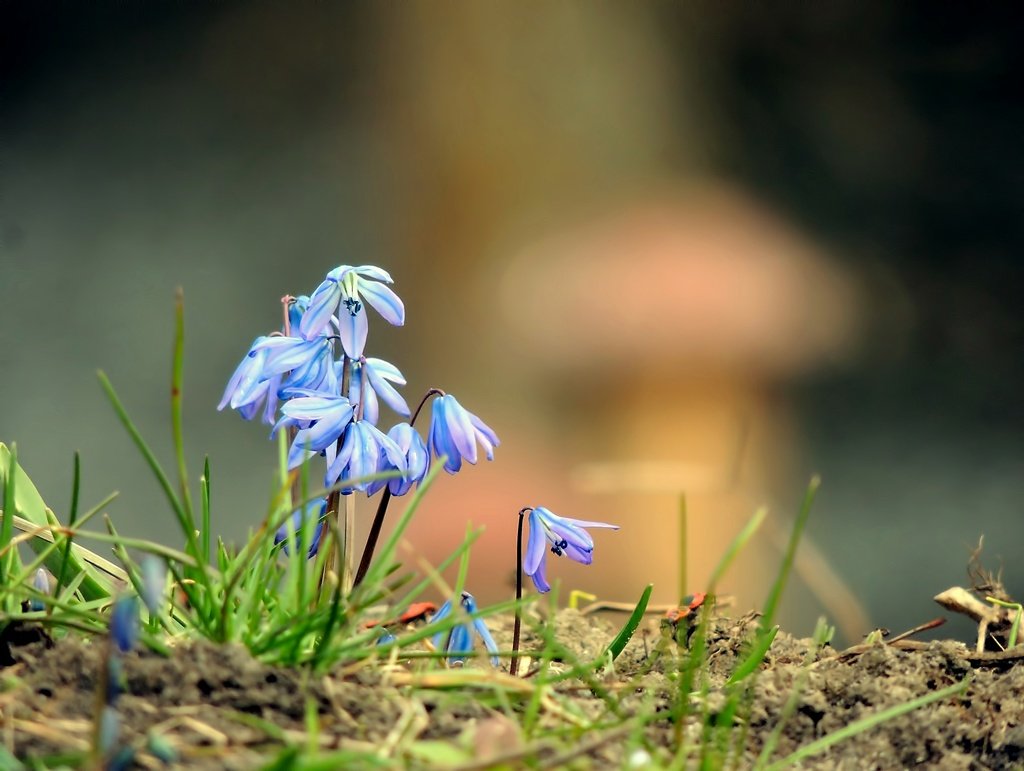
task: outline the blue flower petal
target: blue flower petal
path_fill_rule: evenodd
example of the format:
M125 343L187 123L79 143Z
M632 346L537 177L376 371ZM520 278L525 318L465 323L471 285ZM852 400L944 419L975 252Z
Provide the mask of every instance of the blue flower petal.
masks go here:
M463 458L472 464L477 462L475 435L471 420L467 412L452 395L449 394L438 399L447 401L445 412L446 423L449 437Z
M404 326L405 316L405 310L403 302L393 290L383 284L372 281L360 281L358 290L360 295L389 323L396 326Z
M534 573L530 574L530 576L538 592L542 593L546 593L550 591L551 587L546 577L546 566L544 561L542 560Z
M384 379L399 385L406 385L406 379L399 369L394 365L382 359L371 357L367 357L365 361L369 365Z
M337 281L329 278L323 281L310 298L308 307L302 317L299 327L302 336L308 340L317 336L329 322L337 309L341 298L341 288Z
M339 334L345 353L352 359L358 359L362 356L368 332L367 314L364 308L353 314L343 309L339 317Z
M394 283L391 275L385 270L376 266L368 265L363 265L352 268L356 273L363 277L387 283Z
M366 376L373 391L383 399L393 411L408 418L412 414L405 400L392 385L383 378L373 365L366 361L360 369Z
M541 516L535 508L528 516L529 528L529 534L526 551L523 561L524 572L528 575L535 574L544 559L547 551L547 539L545 535L545 528L541 522Z

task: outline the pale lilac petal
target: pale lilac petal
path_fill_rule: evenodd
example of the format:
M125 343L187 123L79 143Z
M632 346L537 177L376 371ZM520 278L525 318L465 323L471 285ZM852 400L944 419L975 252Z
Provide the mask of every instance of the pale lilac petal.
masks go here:
M319 396L294 397L283 404L281 410L283 414L289 417L304 420L319 420L337 410L347 410L351 413L351 405L345 397L340 396L318 395Z
M405 310L403 302L393 290L383 284L371 281L362 281L359 285L359 295L387 321L391 324L397 326L403 325L405 320Z
M317 336L328 323L338 307L341 297L341 287L336 280L327 279L318 287L310 298L308 307L302 316L299 328L301 335L308 340Z
M526 552L523 561L523 571L530 576L537 572L546 555L547 547L546 531L535 509L528 515L529 533Z
M550 591L551 587L546 577L546 569L545 562L542 560L534 573L529 574L538 592L542 593L546 593Z
M340 285L346 275L354 270L358 273L359 270L348 265L340 265L328 272L326 279L330 281L336 282Z
M394 365L382 359L371 357L367 357L365 361L367 365L371 366L377 373L382 378L398 385L406 385L406 379L399 369Z
M566 522L577 528L602 528L616 530L620 529L620 526L601 522L580 520L568 518L561 518Z
M593 550L579 548L571 542L563 551L566 556L574 561L584 565L588 565L592 563L593 557Z
M493 461L494 455L494 448L500 444L496 434L474 414L469 413L471 422L475 429L475 438L484 448L486 457L489 461Z
M373 366L367 361L361 368L367 377L372 388L389 407L398 414L408 417L412 414L405 400L392 385L382 378Z
M356 273L363 277L387 283L393 283L393 279L389 273L383 269L376 266L368 265L363 265L352 268Z
M373 432L381 450L391 465L396 469L404 473L407 469L407 462L405 454L395 441L377 429L371 426Z
M445 409L446 422L449 436L463 458L473 465L477 462L477 453L474 429L468 413L451 394L439 398L448 402Z
M359 359L362 355L368 332L367 314L364 308L353 314L343 310L339 317L339 333L344 351L351 359Z
M356 423L351 423L346 430L344 440L341 447L337 452L336 457L329 463L325 479L325 484L329 486L333 485L337 482L348 465L357 441L356 436Z
M293 469L299 466L308 459L315 456L315 452L307 449L303 446L306 440L302 429L296 435L295 439L290 447L288 459L288 468Z

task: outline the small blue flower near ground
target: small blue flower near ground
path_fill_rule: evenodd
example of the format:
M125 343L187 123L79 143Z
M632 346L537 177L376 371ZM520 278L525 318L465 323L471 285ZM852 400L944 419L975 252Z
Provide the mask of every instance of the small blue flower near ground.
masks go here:
M574 561L587 565L591 564L594 545L593 540L585 528L605 528L618 530L619 526L600 522L586 521L560 517L544 507L536 507L529 513L529 538L523 560L523 572L531 577L538 591L543 593L550 591L550 584L547 582L545 560L548 549L557 556L567 556Z
M46 595L50 593L50 585L48 573L44 568L39 568L34 575L32 583L33 588L40 593ZM28 610L37 612L45 610L45 604L41 599L31 598L28 603Z
M474 465L478 461L477 442L483 447L488 460L493 460L494 450L500 443L494 431L475 415L462 407L452 394L444 394L436 398L432 405L431 423L429 435L429 445L435 457L448 456L443 466L448 473L455 474L461 469L463 459Z
M446 653L449 664L461 666L473 650L473 631L481 638L486 649L492 654L490 658L493 666L499 667L498 648L483 619L477 618L469 622L457 624L448 631L434 635L433 644L436 649ZM461 605L467 614L477 613L476 599L469 593L464 591L461 595ZM431 618L431 623L442 620L452 613L452 601L445 602Z
M120 653L127 653L135 646L139 635L139 621L138 598L133 595L124 595L115 600L110 617L110 636Z

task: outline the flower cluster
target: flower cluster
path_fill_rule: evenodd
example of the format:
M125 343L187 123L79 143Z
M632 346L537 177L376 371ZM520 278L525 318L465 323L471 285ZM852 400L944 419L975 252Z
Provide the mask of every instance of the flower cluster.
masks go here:
M365 355L369 327L368 306L393 326L405 325L405 306L390 286L393 278L379 267L342 265L331 271L311 295L291 298L282 331L256 338L229 381L218 409L230 406L248 420L258 418L273 427L272 435L287 429L291 438L288 462L291 469L318 455L325 459L324 486L341 485L341 494L361 492L371 495L386 487L392 495L404 495L425 478L432 459L444 458L444 469L454 475L464 462L477 463L479 444L490 461L499 442L495 434L481 419L461 406L454 396L436 390L427 443L413 427L415 417L397 388L407 383L402 373L394 364ZM403 419L385 433L379 426L382 403Z

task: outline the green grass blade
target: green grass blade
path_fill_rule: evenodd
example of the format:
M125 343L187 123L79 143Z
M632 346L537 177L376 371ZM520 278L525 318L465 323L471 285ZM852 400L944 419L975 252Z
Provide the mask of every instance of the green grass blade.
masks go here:
M742 530L730 543L712 574L708 585L707 594L712 595L718 583L738 555L761 526L767 514L767 509L763 507L758 509Z
M758 635L750 652L736 668L727 680L727 685L733 685L740 682L755 672L763 661L779 630L779 626L775 625L763 634Z
M73 530L76 526L81 480L80 455L76 450L74 454L72 491L68 522L68 527ZM72 536L68 536L65 541L60 568L56 576L56 584L54 596L59 596L67 578L67 572L72 542Z
M773 625L775 615L794 562L796 551L805 528L816 493L821 483L820 477L814 476L810 481L796 520L793 525L782 564L765 604L762 615L761 623L764 628Z
M10 474L12 456L7 446L0 442L0 480L5 483L5 490L10 489L13 496L10 524L26 531L40 530L39 537L29 541L29 545L36 553L48 547L41 544L39 540L63 543L64 536L59 532L60 524L47 507L38 491L20 464L14 463L13 474L14 484L9 486L5 482ZM86 601L111 597L110 582L96 570L82 561L82 554L88 552L74 544L70 548L70 568L72 576L83 572L86 576L79 587ZM45 565L55 576L60 567L61 554L52 553ZM114 574L121 572L114 565ZM5 524L8 519L5 512ZM19 516L23 522L18 522Z
M101 385L119 418L156 478L176 517L185 537L188 551L197 558L200 552L194 521L191 516L190 509L186 509L174 490L169 479L153 453L131 420L112 385L104 372L99 371L98 375ZM209 579L203 566L197 571L200 581L204 583L209 592Z
M201 481L201 558L204 563L209 564L210 557L211 535L210 478L210 467L209 456L205 456L204 471Z
M605 660L609 655L612 661L620 655L641 623L653 591L653 584L648 584L635 608L623 627L605 650Z
M183 373L184 351L184 304L182 287L177 288L175 302L175 321L172 366L171 401L171 415L173 443L178 467L180 498L185 513L194 530L194 516L189 488L183 436Z
M4 515L0 527L0 547L3 551L0 555L0 587L6 588L14 570L13 560L17 550L10 545L13 534L13 518L16 505L15 501L17 468L17 446L12 445L5 462L3 507ZM6 594L0 606L7 615L15 611L16 599L12 594Z

